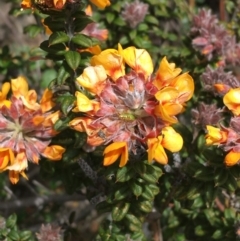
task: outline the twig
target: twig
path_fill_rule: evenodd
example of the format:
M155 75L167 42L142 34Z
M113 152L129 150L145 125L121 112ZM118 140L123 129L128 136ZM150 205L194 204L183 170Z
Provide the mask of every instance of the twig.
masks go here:
M63 203L69 201L75 201L86 200L86 197L82 195L76 194L72 195L60 195L42 196L34 197L10 201L1 202L0 209L5 211L17 209L24 208L31 206L35 206L38 207L48 203L54 202L55 203Z

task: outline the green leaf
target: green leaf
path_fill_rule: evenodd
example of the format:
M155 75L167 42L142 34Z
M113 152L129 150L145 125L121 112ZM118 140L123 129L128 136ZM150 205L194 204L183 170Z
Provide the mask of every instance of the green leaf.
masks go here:
M160 191L158 186L154 184L149 184L148 187L150 188L154 195L157 195L159 192Z
M22 231L20 234L20 240L23 241L28 241L32 236L32 232L28 231Z
M124 186L120 188L115 192L114 196L115 200L120 200L124 199L128 196L129 192L129 188L128 186Z
M14 241L17 240L21 239L20 238L19 233L18 235L18 231L14 230L11 230L8 234L8 238L9 238Z
M225 232L224 234L223 230L217 230L213 233L212 238L215 240L221 239L225 237Z
M98 212L98 213L102 214L101 213L111 212L112 210L112 205L106 202L107 201L102 201L104 202L101 202L97 204L96 208Z
M70 76L70 74L68 70L69 67L65 64L63 64L60 68L58 72L57 79L57 85L63 85L68 77Z
M65 56L66 60L67 64L68 62L69 67L75 71L78 67L80 64L81 59L81 55L78 52L74 51L67 51L64 56Z
M214 174L212 169L210 168L206 168L202 167L201 169L196 171L194 177L199 180L204 181L212 181L214 178Z
M133 241L137 240L135 241L140 240L144 240L144 235L141 231L139 232L134 232L131 236L131 240L135 240Z
M157 25L159 24L159 20L155 17L151 15L147 15L145 18L145 22L146 22Z
M29 25L25 27L24 28L24 33L30 35L28 36L33 38L35 37L43 30L42 27L38 26L39 25L31 24L33 25Z
M11 228L13 228L16 224L17 219L17 215L15 214L11 214L13 215L9 216L6 222L6 227Z
M73 24L74 26L74 32L81 32L88 24L93 23L93 20L88 17L89 16L84 17L80 16L81 17L76 17Z
M129 209L130 205L130 203L122 203L118 204L113 208L112 213L112 217L113 221L119 221L123 219L127 213Z
M134 173L132 172L131 168L130 168L126 166L123 167L119 169L118 169L116 177L116 182L125 182L129 180L133 177Z
M53 32L60 31L64 31L65 27L65 18L61 17L54 17L50 16L44 19L44 24Z
M42 77L42 81L40 83L41 88L46 89L49 85L51 81L55 78L56 78L57 74L56 70L52 69L47 69L43 72Z
M134 182L132 183L131 183L130 187L132 191L136 197L140 196L142 192L142 187L141 186Z
M47 41L43 41L40 45L40 48L45 51L49 53L55 55L59 55L57 56L65 54L66 50L66 46L65 48L64 44L58 44L51 46L49 46L49 42L46 40Z
M71 111L74 106L74 103L76 99L76 97L69 94L64 94L57 98L57 102L61 105L61 109L64 114L66 115Z
M82 34L77 34L70 40L74 43L82 47L88 48L89 47L95 46L95 45L99 44L99 41L96 39L92 37Z
M135 28L134 30L130 31L129 32L129 36L132 41L137 35L137 32Z
M138 218L132 214L128 213L129 214L126 214L125 218L129 221L130 225L129 226L132 224L133 225L133 229L129 229L132 231L138 231L142 226L142 222L138 219L140 218Z
M50 35L49 40L49 46L54 45L60 43L64 43L69 41L69 37L68 36L65 32L61 31L57 31L59 32L55 32Z
M149 200L153 200L155 196L155 195L152 189L147 185L145 185L143 191L141 195L142 198Z
M218 169L217 169L214 176L215 186L219 186L223 185L227 182L228 178L229 175L227 170L224 168L220 168Z
M153 206L153 202L148 200L144 201L139 203L138 204L137 208L138 206L140 210L146 213L148 213L152 211Z
M115 17L114 13L110 12L107 12L105 16L107 21L109 24L113 22L111 21L113 21Z

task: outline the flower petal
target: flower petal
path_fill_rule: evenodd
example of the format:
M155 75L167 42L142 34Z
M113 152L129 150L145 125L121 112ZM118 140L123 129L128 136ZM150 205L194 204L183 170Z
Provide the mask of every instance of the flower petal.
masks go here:
M106 147L103 154L104 154L104 161L103 165L106 166L110 165L113 163L121 156L120 165L119 165L120 167L125 166L128 160L128 152L127 143L125 142L115 142Z
M176 152L180 151L183 145L183 140L181 135L175 131L172 127L168 126L169 127L164 127L162 130L163 139L161 145L166 149L172 152Z
M57 161L62 159L62 156L66 149L61 146L57 145L53 145L49 146L40 154L47 158L53 161Z
M144 49L138 49L134 47L129 47L125 49L122 52L124 60L129 66L137 72L140 73L142 73L147 77L151 75L153 71L153 63L151 58L148 52Z
M240 116L240 88L234 88L236 89L232 89L224 96L223 100L224 104L228 107L228 109L232 111L234 115L238 116L239 114Z
M240 153L238 152L230 151L225 157L224 162L226 165L227 166L232 166L238 164L240 160Z

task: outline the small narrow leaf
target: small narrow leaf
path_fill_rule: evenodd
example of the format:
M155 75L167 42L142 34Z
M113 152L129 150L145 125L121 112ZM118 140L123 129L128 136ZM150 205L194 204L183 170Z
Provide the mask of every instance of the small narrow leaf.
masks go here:
M59 32L54 32L49 38L49 46L52 45L54 45L60 43L64 43L69 41L69 37L68 36L65 32L61 31L57 31Z
M72 70L73 68L74 72L78 67L80 63L81 59L81 55L78 52L74 51L67 51L64 56L65 56L66 60L66 61Z

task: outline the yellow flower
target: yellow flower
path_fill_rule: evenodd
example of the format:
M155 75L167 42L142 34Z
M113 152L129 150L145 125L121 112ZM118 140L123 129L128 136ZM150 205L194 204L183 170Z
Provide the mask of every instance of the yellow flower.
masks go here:
M172 127L168 126L169 127L164 127L162 130L162 135L161 135L156 138L149 138L148 141L148 160L150 163L153 159L160 163L164 165L168 163L168 159L166 154L164 148L172 152L176 152L180 151L183 145L183 140L180 134L175 131Z
M30 110L37 110L41 107L40 106L37 102L37 94L35 90L29 90L27 81L23 76L19 76L19 77L15 79L11 79L11 87L13 94L16 98L21 99L24 105Z
M125 68L123 58L120 54L118 50L112 49L109 49L102 51L100 54L96 55L91 58L91 64L92 66L101 65L103 66L108 76L109 75L115 81L120 77L125 75Z
M11 104L12 103L8 100L6 100L6 98L9 92L10 88L10 84L9 82L5 82L2 86L2 91L0 91L0 106L4 105L8 107L9 108Z
M77 106L71 111L76 112L87 112L93 110L93 107L92 100L91 100L86 96L85 95L78 91L77 92L76 90L75 95L77 98Z
M110 1L108 0L90 0L90 2L91 2L97 6L97 7L102 9L105 8L105 7L110 5Z
M164 127L162 131L163 138L161 143L165 149L166 149L172 152L177 152L181 150L183 145L183 140L181 135L175 131L172 127L168 126L169 127Z
M122 51L122 54L125 62L134 70L138 73L142 73L147 77L151 75L153 71L153 65L152 60L148 52L144 49L137 49L134 47L128 47Z
M66 149L61 146L57 145L53 145L46 147L47 148L43 151L42 155L47 158L53 161L57 161L62 159L62 156Z
M164 57L160 63L159 68L156 74L156 77L154 81L155 86L159 89L160 89L164 86L166 86L166 83L170 83L174 78L178 76L181 72L182 71L181 68L175 68L175 63L170 63L168 62L166 57Z
M128 150L127 143L125 142L114 142L105 148L104 153L104 160L103 165L106 166L110 165L113 163L121 156L119 167L121 167L125 166L129 158L128 155Z
M236 89L232 89L224 96L223 100L224 104L228 107L228 109L232 111L234 115L239 116L240 114L240 88L234 88Z
M44 92L40 102L42 112L44 113L52 109L55 105L56 104L52 101L53 95L52 91L48 89L47 88Z
M93 94L100 94L105 85L107 77L105 70L102 65L99 65L95 66L90 66L84 69L83 73L77 78L77 83L82 86L87 90Z
M234 152L233 150L229 152L225 157L224 162L226 165L227 166L232 166L238 164L240 160L240 152Z
M168 162L168 158L163 147L161 143L162 143L162 136L158 136L157 138L150 138L147 140L148 150L148 161L151 162L154 160L161 164L166 165Z
M226 142L228 134L227 132L223 131L222 131L218 128L216 128L212 126L207 125L206 127L208 132L209 133L205 136L206 140L206 144L209 145L218 145L222 143Z

